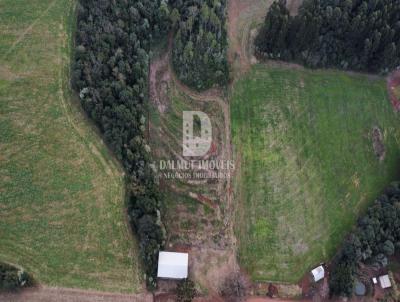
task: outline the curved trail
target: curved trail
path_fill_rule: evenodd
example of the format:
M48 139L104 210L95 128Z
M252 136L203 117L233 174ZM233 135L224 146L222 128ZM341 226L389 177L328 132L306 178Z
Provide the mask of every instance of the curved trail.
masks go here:
M198 92L191 89L178 80L172 68L171 64L169 64L169 72L173 81L180 91L196 101L205 102L215 102L219 105L223 112L224 119L225 139L225 145L224 152L226 152L223 157L226 161L232 159L232 152L230 135L231 133L230 112L230 108L227 100L223 99L222 92L215 88L202 92Z

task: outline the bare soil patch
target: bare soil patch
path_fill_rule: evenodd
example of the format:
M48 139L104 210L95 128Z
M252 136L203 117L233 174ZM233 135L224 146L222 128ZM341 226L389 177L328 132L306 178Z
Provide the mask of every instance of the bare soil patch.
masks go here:
M0 78L1 80L12 81L18 79L19 76L14 73L7 65L3 65L1 66L0 67Z
M240 69L245 70L249 68L249 64L244 56L243 50L241 46L240 39L238 35L239 18L240 14L247 10L251 3L250 1L241 1L233 0L228 2L228 35L230 44L230 48L228 52L228 59L231 64L237 61L239 62Z
M234 77L246 72L249 70L252 63L252 55L251 51L252 47L252 43L250 43L252 35L251 32L255 25L261 23L267 12L267 7L273 2L270 0L259 1L247 0L242 1L238 0L232 0L228 2L228 36L229 42L228 59L234 72Z
M385 156L386 153L385 148L383 141L383 135L380 129L381 128L375 127L372 130L372 136L373 146L374 152L377 157L380 161L384 160Z
M168 63L169 57L167 52L159 58L153 60L150 66L150 75L149 79L150 91L150 99L157 107L160 113L164 113L167 108L169 103L168 92L170 85L170 78L168 70Z
M287 7L291 15L294 16L298 14L298 11L303 1L301 0L288 0L287 3Z
M398 92L400 87L400 70L398 70L389 75L389 76L387 80L387 84L389 96L394 110L395 112L399 112L400 110L400 96Z

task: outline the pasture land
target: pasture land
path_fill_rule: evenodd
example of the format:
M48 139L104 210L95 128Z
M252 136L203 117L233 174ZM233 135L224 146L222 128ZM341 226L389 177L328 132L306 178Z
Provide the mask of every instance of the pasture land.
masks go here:
M231 110L233 145L239 166L239 171L235 181L236 199L238 206L235 228L239 243L239 261L255 280L268 281L296 282L312 267L330 259L354 224L355 220L391 181L398 179L400 162L400 120L393 110L388 98L384 78L357 75L334 71L311 71L300 68L270 67L259 64L252 67L251 71L235 83L231 98Z
M141 287L141 277L135 248L126 222L123 172L111 156L94 129L87 122L71 92L68 83L72 33L75 22L74 9L76 2L72 0L0 0L0 185L0 260L20 265L33 275L39 282L50 286L79 288L121 292L137 292Z

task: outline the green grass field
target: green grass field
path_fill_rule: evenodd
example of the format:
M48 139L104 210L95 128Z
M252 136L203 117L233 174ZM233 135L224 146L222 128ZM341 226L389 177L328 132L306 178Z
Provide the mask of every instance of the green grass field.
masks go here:
M236 83L232 94L232 127L234 148L240 161L240 172L236 179L236 191L238 204L236 232L239 240L239 260L254 280L267 281L297 282L306 271L323 261L327 261L335 252L357 218L390 182L399 178L400 156L400 120L393 112L388 98L384 79L372 79L366 76L352 75L334 71L293 70L255 65L247 75ZM371 135L374 126L378 126L382 131L386 153L385 159L381 163L374 153Z
M85 119L71 95L68 83L71 37L75 22L73 9L75 0L0 0L0 208L0 260L22 266L41 283L52 286L69 287L125 292L137 292L141 287L141 277L135 247L125 219L124 208L124 182L121 170L111 157L100 138Z

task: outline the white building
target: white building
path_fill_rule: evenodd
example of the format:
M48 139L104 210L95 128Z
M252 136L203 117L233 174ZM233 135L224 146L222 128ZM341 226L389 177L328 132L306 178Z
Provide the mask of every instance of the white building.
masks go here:
M159 252L158 269L157 278L174 279L184 279L188 277L188 253L164 252Z
M325 277L325 271L323 266L320 266L316 268L311 271L311 273L313 277L315 282L317 282L321 280Z
M392 286L391 283L390 279L388 275L382 275L384 276L380 276L379 279L380 284L383 289L390 288Z

